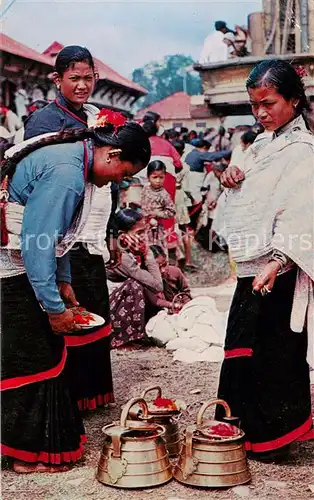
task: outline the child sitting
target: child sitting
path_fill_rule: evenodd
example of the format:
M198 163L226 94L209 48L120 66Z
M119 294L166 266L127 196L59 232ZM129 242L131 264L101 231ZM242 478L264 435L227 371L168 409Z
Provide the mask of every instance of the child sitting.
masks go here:
M164 184L166 172L166 166L161 160L156 160L148 163L147 170L148 184L143 187L141 199L141 209L143 214L150 226L148 232L148 238L150 243L159 243L163 248L167 248L166 236L164 228L165 224L165 220L173 219L176 213L174 204L169 194L164 188Z
M160 246L156 245L151 245L150 248L154 256L159 267L163 282L163 293L152 293L148 292L148 296L152 315L157 313L160 309L165 308L169 310L169 312L179 312L183 305L190 301L192 298L189 286L185 276L180 268L176 266L169 265L166 254Z

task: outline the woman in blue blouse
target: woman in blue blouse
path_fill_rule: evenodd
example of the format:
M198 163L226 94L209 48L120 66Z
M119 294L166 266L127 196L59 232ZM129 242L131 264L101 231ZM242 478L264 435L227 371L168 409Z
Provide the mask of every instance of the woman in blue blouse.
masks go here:
M90 410L114 401L110 354L110 345L108 336L110 332L109 300L103 256L106 251L103 247L106 234L106 227L110 212L111 205L110 185L98 192L99 204L104 207L108 205L106 222L106 214L98 213L97 218L101 226L97 230L94 226L88 237L79 239L74 250L70 252L72 277L72 285L76 296L68 296L69 301L75 306L76 298L80 304L92 312L100 315L106 319L106 328L101 328L92 336L85 335L78 339L70 338L66 339L68 347L67 372L70 379L72 390L81 410ZM94 89L96 76L93 59L89 51L85 48L78 46L67 46L61 50L56 59L54 76L58 91L56 100L31 116L25 124L25 140L49 132L57 132L66 128L78 128L87 127L88 117L98 111L96 107L86 103ZM90 237L91 232L99 232L98 241L93 244ZM111 234L109 221L107 233L108 238Z
M13 467L16 472L55 471L65 470L63 465L81 459L84 440L84 427L64 373L67 351L64 336L74 332L73 338L79 338L72 311L66 307L68 296L72 294L69 260L69 250L76 242L79 234L87 220L92 200L94 185L100 187L111 181L121 182L125 176L132 176L146 166L150 157L150 145L145 133L137 123L128 122L116 128L110 122L102 128L63 131L53 136L41 139L26 147L6 161L3 168L3 175L9 175L9 201L6 212L9 243L2 250L1 268L2 310L2 454L14 459ZM20 251L16 243L16 236L20 237ZM60 288L60 282L67 285Z

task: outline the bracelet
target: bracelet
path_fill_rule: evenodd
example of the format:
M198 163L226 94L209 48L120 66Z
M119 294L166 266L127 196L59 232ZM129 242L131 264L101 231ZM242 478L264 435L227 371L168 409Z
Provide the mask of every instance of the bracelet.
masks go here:
M287 265L288 261L287 257L281 252L277 251L274 251L269 261L273 261L277 262L280 266L280 268L279 272L283 272L282 271L286 265Z

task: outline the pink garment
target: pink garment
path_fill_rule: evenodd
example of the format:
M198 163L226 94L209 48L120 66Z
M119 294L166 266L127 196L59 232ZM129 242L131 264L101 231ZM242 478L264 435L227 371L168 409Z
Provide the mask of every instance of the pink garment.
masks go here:
M151 147L151 156L165 156L173 158L173 163L176 168L181 169L182 167L181 157L174 147L170 142L163 138L158 136L152 136L149 138Z

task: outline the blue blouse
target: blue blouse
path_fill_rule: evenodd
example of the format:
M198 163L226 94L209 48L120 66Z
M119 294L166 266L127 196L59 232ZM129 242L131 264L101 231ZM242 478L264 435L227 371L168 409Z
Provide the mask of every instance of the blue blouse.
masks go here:
M226 158L231 155L231 150L222 151L214 152L204 152L194 149L186 156L185 161L190 167L190 171L194 172L203 173L204 171L204 166L205 162L209 162L218 161L223 158Z
M43 108L34 112L26 121L24 125L25 130L24 135L24 140L49 132L57 132L69 128L87 128L87 116L83 110L77 110L73 108L63 96L63 95L59 93L56 100L50 103ZM68 112L61 108L65 108L70 112ZM56 104L59 103L61 107Z
M25 207L22 225L21 244L22 257L28 278L34 290L37 299L48 313L60 313L65 310L65 306L60 296L57 285L58 281L71 282L70 266L68 253L62 258L55 258L55 243L61 240L70 226L74 215L80 203L83 199L85 187L84 170L84 147L82 142L75 143L47 146L33 152L19 162L9 187L10 201L19 203ZM92 143L88 140L88 167L91 168L93 157Z

